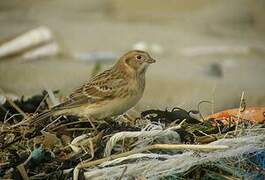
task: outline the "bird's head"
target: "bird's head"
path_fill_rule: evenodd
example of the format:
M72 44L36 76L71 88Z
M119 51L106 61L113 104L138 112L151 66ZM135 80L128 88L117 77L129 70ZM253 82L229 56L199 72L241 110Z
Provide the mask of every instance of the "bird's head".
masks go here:
M133 71L137 73L144 73L149 65L156 62L147 52L138 50L133 50L131 51L130 51L125 54L119 59L118 63L126 68L127 68L131 71Z

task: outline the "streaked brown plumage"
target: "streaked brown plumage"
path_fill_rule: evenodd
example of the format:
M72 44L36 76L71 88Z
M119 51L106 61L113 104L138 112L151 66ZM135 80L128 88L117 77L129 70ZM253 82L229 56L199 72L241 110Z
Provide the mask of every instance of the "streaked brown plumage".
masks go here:
M143 94L145 86L145 73L147 68L150 64L155 62L147 52L135 50L134 51L130 51L121 57L111 69L107 70L92 78L85 84L71 93L65 101L48 111L36 116L34 122L50 116L67 115L77 115L77 116L95 119L101 119L122 114L134 106L141 98Z

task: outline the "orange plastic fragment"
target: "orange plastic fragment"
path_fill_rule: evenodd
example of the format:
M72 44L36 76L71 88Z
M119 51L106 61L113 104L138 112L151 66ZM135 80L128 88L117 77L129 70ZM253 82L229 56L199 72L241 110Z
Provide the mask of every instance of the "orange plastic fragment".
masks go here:
M219 120L225 125L232 121L234 122L241 121L248 121L254 124L256 124L265 123L265 107L247 107L249 108L245 108L242 112L238 109L231 109L223 111L207 116L206 120L210 119Z

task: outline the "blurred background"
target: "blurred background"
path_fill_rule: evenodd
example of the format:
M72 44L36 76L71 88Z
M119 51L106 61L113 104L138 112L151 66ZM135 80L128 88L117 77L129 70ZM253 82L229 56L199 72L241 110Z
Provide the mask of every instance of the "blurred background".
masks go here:
M247 106L265 106L265 34L265 0L127 0L77 0L73 1L57 0L11 0L0 2L0 93L14 97L29 96L41 93L43 89L60 90L61 94L66 95L87 80L90 76L111 66L117 57L129 50L140 49L148 51L157 61L147 72L147 84L145 94L138 106L141 110L152 108L169 108L177 106L190 109L196 109L199 102L203 100L213 101L215 106L205 105L204 111L216 111L239 106L241 95L244 91ZM36 53L36 48L42 48L41 54Z

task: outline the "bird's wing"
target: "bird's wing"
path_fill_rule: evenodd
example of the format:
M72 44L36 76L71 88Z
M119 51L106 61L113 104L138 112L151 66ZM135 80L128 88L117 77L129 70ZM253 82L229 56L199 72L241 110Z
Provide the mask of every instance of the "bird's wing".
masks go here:
M69 95L69 96L66 101L62 103L55 107L54 108L59 110L62 109L72 108L81 106L85 104L89 104L99 102L103 100L115 98L118 94L121 86L125 85L127 83L125 79L121 77L116 76L108 70L98 75L93 78L86 84L77 89Z

